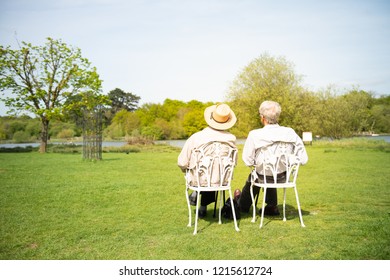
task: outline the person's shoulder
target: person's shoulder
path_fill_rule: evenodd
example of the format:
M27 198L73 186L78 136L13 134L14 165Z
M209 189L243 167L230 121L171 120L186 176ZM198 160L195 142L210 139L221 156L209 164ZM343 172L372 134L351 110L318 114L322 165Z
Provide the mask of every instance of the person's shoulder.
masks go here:
M263 128L256 128L258 129L254 129L250 131L249 130L248 137L251 135L255 135L261 133L263 130Z
M191 135L192 136L196 137L197 136L208 133L211 131L207 128L209 127L207 127L203 129L199 131L198 131Z
M228 131L224 130L216 130L215 132L220 135L218 138L221 137L224 139L228 140L229 141L234 141L236 140L236 136L232 133Z
M236 136L230 132L226 131L226 135L231 139L234 141L236 141Z
M187 138L186 142L190 143L198 141L198 139L200 139L204 138L204 136L205 132L202 130L200 131L198 131L194 133Z
M295 134L295 130L291 127L285 126L279 126L279 128L284 130L287 131L294 132Z

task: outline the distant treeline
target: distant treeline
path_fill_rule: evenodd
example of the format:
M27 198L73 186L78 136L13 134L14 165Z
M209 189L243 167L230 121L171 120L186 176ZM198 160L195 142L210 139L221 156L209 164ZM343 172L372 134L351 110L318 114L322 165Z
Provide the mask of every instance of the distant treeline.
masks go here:
M253 60L241 71L231 85L227 93L226 100L221 100L229 104L237 116L237 123L230 131L239 138L245 138L250 130L258 128L260 124L258 109L260 104L265 100L273 100L281 103L282 111L280 121L281 125L293 127L300 136L305 131L309 131L315 135L337 139L357 135L377 133L390 133L390 96L377 96L373 93L354 88L342 91L336 89L331 86L315 93L302 86L302 76L295 73L293 64L282 57L273 57L266 53ZM203 114L205 108L214 103L194 100L187 102L177 100L167 99L162 103L148 103L138 106L140 97L132 93L127 93L120 89L116 88L100 99L88 99L88 95L80 95L81 100L73 99L68 100L69 106L48 110L50 114L50 120L43 114L46 124L50 122L48 134L50 138L70 138L82 136L82 124L80 120L80 110L85 107L75 106L80 103L85 104L99 104L98 108L103 108L103 131L105 139L113 139L125 137L136 139L160 140L171 139L185 139L206 126ZM31 118L26 116L14 117L0 117L0 140L12 140L16 142L28 142L40 139L41 125L40 119ZM72 111L73 106L79 109ZM106 99L111 102L102 102Z
M346 137L359 134L382 133L390 133L390 96L376 98L367 92L353 90L345 94L336 96L330 95L307 93L294 100L278 100L282 106L282 116L279 124L293 127L301 136L303 131L311 131L315 135L336 138ZM104 118L104 138L109 139L116 139L126 137L144 137L157 140L172 139L185 139L206 126L203 115L204 109L214 103L209 102L205 103L197 101L184 102L177 100L166 99L162 104L147 103L133 111L120 110L111 118ZM6 116L0 118L0 140L10 140L14 142L25 142L36 141L40 139L40 119L24 116L16 117ZM244 104L243 100L232 100L228 102L236 113L238 120L236 125L230 131L240 138L245 138L250 130L260 126L258 108L263 99L253 101L250 107ZM69 120L65 122L57 120L51 122L49 133L52 139L71 139L82 135L82 127Z

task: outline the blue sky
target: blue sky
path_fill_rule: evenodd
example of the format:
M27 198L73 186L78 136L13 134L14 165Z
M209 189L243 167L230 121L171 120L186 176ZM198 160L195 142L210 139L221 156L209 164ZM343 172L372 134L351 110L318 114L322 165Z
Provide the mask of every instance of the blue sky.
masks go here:
M283 56L295 65L295 72L303 77L303 85L313 90L319 90L329 85L333 85L341 90L356 87L379 94L390 94L390 1L370 0L329 0L325 1L289 0L191 0L55 0L0 0L0 45L17 48L16 39L38 45L43 45L47 37L61 39L69 45L80 48L84 57L88 58L96 68L102 80L104 94L116 88L141 96L141 104L148 102L159 103L168 98L186 101L193 99L204 101L221 101L225 99L229 86L246 65L266 52L273 56ZM6 111L4 104L0 104L0 115L4 115Z

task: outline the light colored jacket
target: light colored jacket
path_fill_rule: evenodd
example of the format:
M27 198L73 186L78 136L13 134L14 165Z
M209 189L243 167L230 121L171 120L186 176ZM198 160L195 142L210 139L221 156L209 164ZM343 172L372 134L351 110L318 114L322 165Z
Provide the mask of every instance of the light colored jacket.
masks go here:
M272 149L275 142L280 142L280 141L294 144L296 148L299 152L300 163L303 165L307 163L308 157L304 144L302 140L296 133L292 128L281 126L277 124L273 124L271 125L267 125L262 128L250 131L244 145L243 151L242 158L244 162L247 166L257 166L261 159L256 158L261 154L257 152L260 148L267 153L273 152L271 151L267 151L267 149ZM259 165L256 171L261 174L262 169Z
M232 147L236 148L236 143L235 145L236 137L232 134L228 132L216 130L210 127L206 127L206 128L192 135L186 142L183 147L181 152L178 157L178 165L183 172L185 172L187 168L192 168L196 165L195 159L191 157L192 151L196 148L198 148L203 145L210 142L215 141L227 142ZM203 179L200 182L202 186L207 185ZM193 177L190 181L194 182L197 180ZM235 158L235 162L237 165L237 158Z

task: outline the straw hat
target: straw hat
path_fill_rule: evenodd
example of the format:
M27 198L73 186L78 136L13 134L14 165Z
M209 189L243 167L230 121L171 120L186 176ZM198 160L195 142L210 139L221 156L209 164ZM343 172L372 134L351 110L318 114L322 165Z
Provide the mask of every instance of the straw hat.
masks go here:
M226 130L232 127L233 127L236 122L237 119L234 113L227 104L221 103L222 104L213 105L209 107L206 108L204 112L204 116L205 120L209 126L217 130Z

